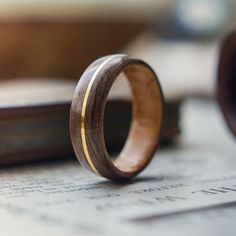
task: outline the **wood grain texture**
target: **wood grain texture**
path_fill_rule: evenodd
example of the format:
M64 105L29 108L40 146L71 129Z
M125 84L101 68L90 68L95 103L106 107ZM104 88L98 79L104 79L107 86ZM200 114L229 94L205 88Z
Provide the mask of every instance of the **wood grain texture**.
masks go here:
M155 74L151 68L144 62L140 60L130 58L125 55L113 55L98 59L88 67L80 79L75 91L70 114L70 128L72 144L77 157L84 166L98 174L110 179L127 179L135 176L146 167L153 155L160 140L163 118L163 97L161 87ZM121 72L124 72L130 84L133 96L133 106L131 126L126 143L118 157L113 160L109 156L105 145L103 128L105 107L108 94L115 80ZM84 104L86 104L86 111L84 111ZM85 136L83 141L83 128Z
M233 32L227 37L223 43L221 51L218 72L218 85L217 90L218 100L225 119L229 127L235 138L236 138L236 32Z

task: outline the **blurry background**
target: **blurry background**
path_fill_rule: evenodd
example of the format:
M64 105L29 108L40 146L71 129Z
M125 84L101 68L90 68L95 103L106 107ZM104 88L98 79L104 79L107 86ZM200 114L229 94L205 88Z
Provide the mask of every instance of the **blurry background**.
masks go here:
M0 36L1 40L0 49L0 74L1 78L29 76L32 77L37 76L78 78L87 65L100 56L113 53L119 52L133 39L145 30L149 28L156 18L156 14L159 14L165 6L154 1L121 1L117 2L105 1L33 1L1 1L0 18Z
M193 93L191 84L197 83L197 89L208 92L211 90L213 73L215 68L217 48L219 40L235 21L235 16L234 12L236 3L234 0L211 0L207 1L199 0L170 0L164 1L146 0L112 1L104 0L64 1L10 0L6 1L1 0L0 17L0 78L18 77L37 77L41 76L54 77L78 78L87 65L96 58L103 55L120 52L125 48L135 45L132 54L146 58L156 67L161 80L169 80L162 85L168 88L172 85L171 91L175 93L187 86L191 87L190 93ZM145 32L150 32L154 35L144 37L133 45L132 42ZM177 80L179 87L168 81Z
M167 0L163 1L149 0L122 0L118 1L100 0L63 0L59 1L15 0L0 0L0 77L1 81L0 90L1 109L0 113L1 141L0 155L9 157L1 162L5 163L23 160L41 159L42 157L66 155L73 152L69 141L68 120L70 103L76 83L84 70L91 62L101 56L114 53L127 53L132 56L139 57L149 62L159 76L167 103L167 122L164 134L165 139L172 142L180 134L180 106L187 97L196 96L210 98L214 97L219 50L222 39L233 27L236 17L234 13L236 8L236 0ZM114 130L114 122L117 122L123 141L128 129L131 108L129 103L120 103L126 96L126 86L121 84L114 93L121 99L116 100L116 107L112 106L106 122L108 133L106 140L114 140L109 145L117 150L117 143L122 143ZM126 131L122 131L121 127L126 127ZM119 114L127 114L120 118Z

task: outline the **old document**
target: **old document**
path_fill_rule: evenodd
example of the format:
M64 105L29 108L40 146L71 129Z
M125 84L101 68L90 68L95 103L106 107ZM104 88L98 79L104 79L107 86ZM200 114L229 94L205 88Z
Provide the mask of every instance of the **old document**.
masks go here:
M76 161L62 162L0 169L0 235L21 235L28 236L51 235L64 236L87 235L202 235L235 235L236 227L234 223L236 219L236 147L235 142L226 129L217 107L209 102L190 101L184 106L183 134L179 143L175 148L159 151L150 165L140 176L127 183L115 183L95 176L80 167Z

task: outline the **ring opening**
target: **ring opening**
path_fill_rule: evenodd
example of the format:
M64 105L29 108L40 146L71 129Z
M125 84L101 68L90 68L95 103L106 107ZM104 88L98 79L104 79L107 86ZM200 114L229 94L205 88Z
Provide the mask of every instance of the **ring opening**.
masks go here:
M121 72L114 82L109 92L105 107L104 118L103 127L104 125L104 136L106 147L108 153L112 158L118 153L120 153L127 139L130 127L131 122L132 110L132 94L130 86L125 74Z

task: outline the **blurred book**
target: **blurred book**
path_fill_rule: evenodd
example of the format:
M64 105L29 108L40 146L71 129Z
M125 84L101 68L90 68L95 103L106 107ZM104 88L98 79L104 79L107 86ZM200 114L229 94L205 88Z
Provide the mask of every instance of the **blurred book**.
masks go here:
M15 80L0 80L0 165L21 163L30 161L67 157L71 157L73 153L69 132L69 112L73 94L77 81L66 80L38 79L19 79ZM107 145L108 151L112 153L117 152L121 149L126 139L129 129L132 107L130 99L123 95L124 87L117 86L112 96L110 96L106 107L104 127L105 139ZM162 143L169 143L174 141L180 132L179 126L180 100L166 102L166 112Z

